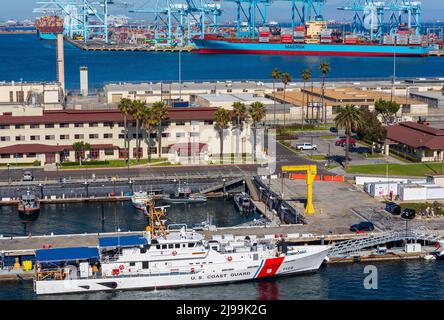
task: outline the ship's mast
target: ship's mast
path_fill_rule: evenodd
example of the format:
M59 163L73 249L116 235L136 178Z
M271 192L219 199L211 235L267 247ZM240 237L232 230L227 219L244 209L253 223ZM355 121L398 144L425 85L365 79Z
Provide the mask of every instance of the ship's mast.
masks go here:
M151 239L153 239L159 236L163 236L166 240L167 237L165 229L164 222L160 219L166 215L164 208L156 208L154 205L154 200L150 199L146 201L146 209L149 216L149 226L146 227L146 230L150 232Z

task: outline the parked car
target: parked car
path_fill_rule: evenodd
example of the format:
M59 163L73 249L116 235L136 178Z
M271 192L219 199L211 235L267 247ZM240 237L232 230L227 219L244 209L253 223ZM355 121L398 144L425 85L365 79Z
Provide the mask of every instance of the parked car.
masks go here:
M309 143L301 143L303 144L299 144L295 147L299 150L317 150L317 145Z
M34 178L31 172L29 171L25 171L23 174L23 181L33 181L34 179Z
M340 146L344 147L346 143L346 138L342 138L338 140L336 140L335 144L336 146ZM351 138L350 137L349 144L351 146L355 146L356 142L356 140Z
M354 232L363 231L372 231L374 230L374 226L373 223L366 221L364 221L357 224L355 224L350 227L350 231Z
M388 202L387 204L386 202L385 211L386 211L394 215L400 215L401 213L401 207L397 204L393 202Z
M328 130L330 130L330 132L334 133L338 133L338 128L334 127L332 127Z
M407 208L403 210L401 214L401 217L405 219L411 219L415 218L416 214L416 212L415 210L410 208Z

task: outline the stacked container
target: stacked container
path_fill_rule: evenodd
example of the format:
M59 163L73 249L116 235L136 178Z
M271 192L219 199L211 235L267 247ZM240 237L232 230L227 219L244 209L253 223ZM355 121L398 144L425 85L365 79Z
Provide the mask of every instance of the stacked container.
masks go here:
M259 34L259 42L261 42L265 43L269 42L269 31L260 31Z
M303 43L305 38L305 26L298 26L294 28L294 39L293 37L294 42L299 43Z
M281 42L284 43L292 43L293 39L292 34L282 34L281 37Z
M332 41L332 29L325 29L320 32L321 39L321 43L331 43Z
M359 39L358 38L356 35L350 34L346 34L348 35L345 35L344 39L344 43L347 44L357 44Z
M419 35L410 35L409 40L409 44L418 45L422 44L421 43L421 36Z
M395 43L395 37L391 35L384 35L383 40L383 44L390 45L394 45Z

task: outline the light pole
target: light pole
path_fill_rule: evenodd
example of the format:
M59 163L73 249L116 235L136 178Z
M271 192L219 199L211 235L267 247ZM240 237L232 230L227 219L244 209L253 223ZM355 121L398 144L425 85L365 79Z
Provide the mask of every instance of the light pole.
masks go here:
M10 178L10 165L8 162L7 166L8 170L8 184L10 184L11 183Z

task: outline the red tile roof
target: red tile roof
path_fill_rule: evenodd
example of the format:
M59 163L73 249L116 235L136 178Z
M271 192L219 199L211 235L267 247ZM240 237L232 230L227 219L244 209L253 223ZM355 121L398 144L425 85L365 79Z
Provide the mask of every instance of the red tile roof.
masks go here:
M425 125L412 122L405 122L397 125L387 126L387 139L395 142L404 144L414 148L423 148L435 150L444 150L444 130L433 128Z
M0 154L4 154L27 153L50 153L61 152L65 150L72 151L72 145L55 145L33 144L17 144L0 148ZM111 144L92 144L90 149L97 149L101 150L106 149L112 149L117 148Z
M117 110L48 110L43 112L43 116L13 116L9 113L3 113L0 117L0 124L6 125L23 124L65 123L105 122L121 122L124 120L122 114ZM209 120L213 120L217 108L202 108L185 108L169 109L169 120L176 121ZM128 119L133 119L130 115Z

